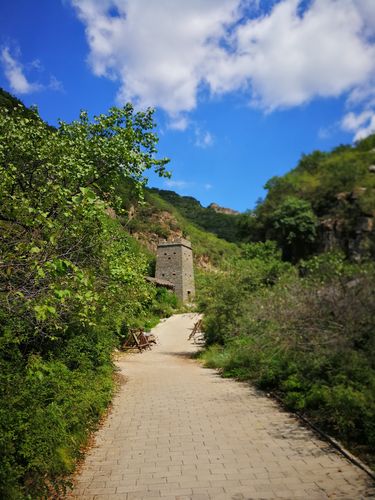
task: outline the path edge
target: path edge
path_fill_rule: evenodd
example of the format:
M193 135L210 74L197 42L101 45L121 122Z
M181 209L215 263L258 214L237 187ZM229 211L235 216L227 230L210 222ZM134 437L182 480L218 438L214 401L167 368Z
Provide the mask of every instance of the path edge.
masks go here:
M353 454L342 445L339 441L332 437L327 434L300 413L296 411L290 409L280 397L274 393L271 392L270 395L273 398L287 411L293 414L302 421L320 436L324 440L329 443L346 458L352 463L356 466L364 471L375 482L375 471L372 469L359 458Z

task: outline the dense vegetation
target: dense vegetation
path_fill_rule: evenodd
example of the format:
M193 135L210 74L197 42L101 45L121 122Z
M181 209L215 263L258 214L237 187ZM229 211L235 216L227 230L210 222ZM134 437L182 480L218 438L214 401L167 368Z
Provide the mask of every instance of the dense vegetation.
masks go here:
M90 120L83 111L78 120L70 124L61 122L57 128L48 127L35 112L26 112L21 103L15 101L14 106L2 107L0 117L0 470L0 498L41 498L64 487L63 475L71 470L90 429L107 407L113 390L111 353L129 327L170 311L173 304L168 294L157 291L145 279L149 265L147 256L124 228L120 217L123 201L119 198L115 187L125 179L131 179L134 187L142 187L144 170L152 168L164 176L166 160L155 159L157 137L151 132L154 125L151 111L135 113L130 105Z
M240 215L221 213L216 211L210 207L203 207L200 202L193 197L189 196L181 196L173 191L167 190L162 190L153 188L149 190L156 194L161 198L177 209L180 214L186 219L195 225L204 230L212 233L219 237L231 242L235 242L239 241L239 233L237 228L237 224L240 219Z
M259 388L277 393L290 408L305 413L321 427L361 452L374 462L375 432L375 264L369 263L360 265L347 263L341 253L328 253L300 263L298 268L282 261L275 244L269 242L250 244L244 247L242 257L234 260L225 271L207 276L200 300L200 305L205 314L206 340L208 347L203 357L208 366L220 368L223 375L253 381Z
M18 114L21 114L26 117L35 120L36 116L33 110L28 108L24 106L22 102L14 96L5 91L4 89L0 88L0 109L2 110L6 109L8 112L13 113L16 109Z
M242 216L239 226L243 238L250 243L241 245L242 254L225 263L221 272L205 276L200 295L200 308L205 314L206 341L208 349L202 356L209 366L221 368L223 375L252 381L260 388L277 393L290 408L305 413L321 427L362 453L374 464L375 434L375 230L375 134L353 146L341 146L329 153L316 152L302 157L297 167L282 177L274 178L267 183L268 195L254 210Z
M269 239L278 241L285 258L294 261L312 254L334 248L342 250L348 257L356 259L375 257L375 236L372 230L375 211L375 134L353 146L341 146L328 153L316 151L308 155L303 155L296 168L281 177L275 177L269 180L265 187L268 191L265 200L258 204L255 210L243 215L239 223L241 236L249 241L265 241Z

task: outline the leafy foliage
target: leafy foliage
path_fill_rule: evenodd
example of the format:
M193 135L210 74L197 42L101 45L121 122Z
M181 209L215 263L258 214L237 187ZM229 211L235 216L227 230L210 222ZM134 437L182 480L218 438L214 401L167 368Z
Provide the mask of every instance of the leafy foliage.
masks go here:
M279 252L274 242L268 242L264 244L258 243L243 245L241 256L233 258L225 263L221 272L208 274L203 281L198 299L200 308L205 312L205 324L206 340L208 344L217 343L223 344L230 339L239 335L242 327L242 309L245 299L253 293L277 282L286 273L293 272L292 267L287 263L281 261Z
M375 459L371 453L375 445L375 360L374 356L375 300L375 268L373 264L348 264L341 253L324 254L299 263L300 276L295 267L285 265L275 253L271 255L258 243L247 251L249 262L236 262L227 272L207 278L200 304L201 310L205 312L205 325L207 349L202 355L208 366L221 368L223 375L253 381L260 388L277 392L289 407L306 413L319 425L350 445L361 449L370 461Z
M270 217L270 226L269 235L277 241L282 249L286 260L297 261L303 256L307 254L316 237L317 219L313 212L309 203L303 200L293 197L286 197L277 209L276 208Z
M358 237L358 222L361 217L375 217L375 175L368 168L375 163L375 134L361 141L354 146L340 146L328 153L318 151L302 156L296 168L281 177L274 177L267 182L265 187L268 191L265 200L258 204L255 210L242 215L239 220L239 235L247 241L265 241L269 238L277 240L284 252L284 257L291 260L296 260L326 249L322 237L324 224L328 221L336 230L332 235L331 242L335 242L336 250L343 250L349 258L354 256L355 241ZM366 241L362 253L365 258L372 258L375 254L375 239L374 230L363 236ZM289 220L291 214L294 210L293 221ZM302 216L297 222L297 211ZM282 230L279 234L276 229Z
M125 325L143 321L165 309L159 304L156 289L144 279L148 269L148 260L124 229L115 211L121 214L122 202L115 189L124 178L131 179L135 190L142 192L144 170L152 169L164 176L166 160L155 159L157 137L153 133L152 111L134 113L131 104L119 109L115 108L91 121L84 111L78 120L70 124L61 122L56 130L48 126L35 113L30 117L19 103L12 110L3 108L0 117L0 385L2 406L0 412L0 496L4 498L32 498L45 497L64 488L63 474L70 471L89 430L108 405L113 389L111 354Z
M36 118L35 110L32 108L30 109L24 106L23 102L0 87L0 108L5 109L10 113L22 113L26 117L32 119Z

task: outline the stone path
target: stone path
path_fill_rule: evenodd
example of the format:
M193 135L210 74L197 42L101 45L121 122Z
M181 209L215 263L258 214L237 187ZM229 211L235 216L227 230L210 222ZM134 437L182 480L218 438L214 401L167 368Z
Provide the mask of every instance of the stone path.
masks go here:
M232 380L221 379L213 370L204 369L188 356L196 348L186 340L195 318L192 313L172 317L158 325L155 331L160 343L151 351L122 357L117 364L127 381L115 399L112 412L96 438L96 445L88 454L71 497L81 499L151 500L204 499L319 499L335 498L355 500L366 498L375 498L375 494L368 476L303 427L294 417L283 411L271 400L245 385Z

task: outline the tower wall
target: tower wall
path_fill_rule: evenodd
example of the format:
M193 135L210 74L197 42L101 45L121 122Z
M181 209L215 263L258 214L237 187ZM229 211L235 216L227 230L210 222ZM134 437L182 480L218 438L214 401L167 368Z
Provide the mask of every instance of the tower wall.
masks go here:
M188 240L183 239L179 239L171 242L164 242L159 244L157 250L156 270L155 277L161 279L167 280L174 284L176 295L184 302L188 302L192 300L195 295L195 289L193 263L193 258L191 244Z

